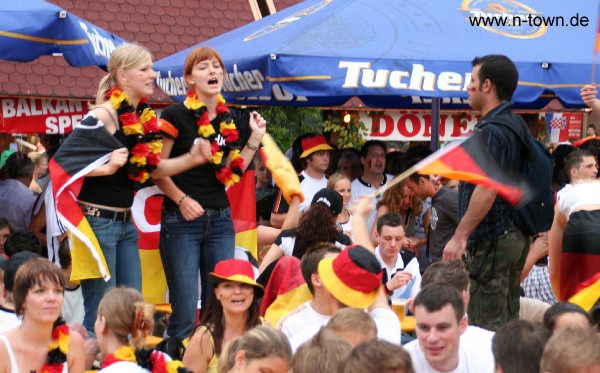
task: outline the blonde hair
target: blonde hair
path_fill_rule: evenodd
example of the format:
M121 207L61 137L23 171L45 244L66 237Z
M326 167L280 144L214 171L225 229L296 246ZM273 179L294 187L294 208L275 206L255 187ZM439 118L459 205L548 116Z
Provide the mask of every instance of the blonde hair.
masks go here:
M351 180L344 174L340 172L335 172L335 173L331 175L328 179L327 184L327 188L333 190L337 182L344 179L345 179L349 181Z
M326 324L326 328L330 329L335 332L348 332L357 333L364 336L372 335L376 337L377 333L377 327L371 316L363 310L348 307L340 309Z
M145 62L151 55L150 51L144 47L137 44L125 44L117 47L111 55L107 66L108 74L104 76L100 82L96 98L95 104L99 105L103 103L107 100L105 96L112 86L118 85L117 74L120 69L127 70L131 69Z
M139 348L143 347L145 338L151 333L154 325L154 316L155 306L150 304L145 303L143 296L138 290L131 288L120 287L109 289L102 298L98 307L98 315L105 318L107 326L121 342L131 344L134 348Z
M287 337L281 332L275 329L268 327L259 326L248 331L243 336L232 339L224 348L219 359L218 369L218 373L224 373L234 368L235 362L235 358L238 351L244 351L246 361L257 359L261 359L273 357L277 357L281 358L290 364L292 357L292 351Z
M46 159L47 161L47 158L45 154L41 152L31 152L27 154L28 156L32 161L34 165L34 167L36 166L40 166L42 159Z
M401 202L405 192L406 182L402 181L389 188L385 191L381 200L377 204L377 208L383 205L388 207L389 212L400 213L400 208ZM423 200L417 196L413 194L410 201L410 209L416 217L418 215L422 212L423 204Z
M540 372L565 373L574 373L579 372L584 368L600 365L600 334L591 328L587 329L574 329L568 328L552 336L547 343L544 349L541 360L540 367Z
M331 330L323 327L310 341L300 346L293 358L293 372L310 373L337 372L339 366L348 356L352 350L352 346L344 339L340 337Z

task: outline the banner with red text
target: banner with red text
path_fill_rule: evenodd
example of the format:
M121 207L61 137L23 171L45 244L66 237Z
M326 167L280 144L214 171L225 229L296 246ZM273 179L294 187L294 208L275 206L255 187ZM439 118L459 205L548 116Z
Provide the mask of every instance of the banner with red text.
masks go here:
M87 101L77 100L38 98L8 97L0 98L0 132L7 133L30 133L63 134L69 133L81 120L88 111L88 105Z
M389 112L377 112L371 115L366 112L360 112L360 120L366 125L368 132L368 138L386 141L430 141L431 137L431 126L432 118L430 114L425 112L415 112L399 111ZM460 138L469 135L472 131L480 116L473 113L442 113L440 116L440 139L444 141Z

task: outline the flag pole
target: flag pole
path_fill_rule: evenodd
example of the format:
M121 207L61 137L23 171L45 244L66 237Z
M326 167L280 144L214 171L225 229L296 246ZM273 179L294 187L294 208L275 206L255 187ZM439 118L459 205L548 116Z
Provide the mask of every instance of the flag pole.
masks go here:
M411 167L406 170L400 174L394 177L391 181L372 193L372 196L376 197L382 194L387 190L393 186L399 183L417 171L415 167Z

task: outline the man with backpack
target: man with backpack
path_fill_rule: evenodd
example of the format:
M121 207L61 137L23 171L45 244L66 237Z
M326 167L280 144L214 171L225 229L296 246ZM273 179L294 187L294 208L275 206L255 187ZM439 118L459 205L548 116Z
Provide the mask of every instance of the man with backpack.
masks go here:
M459 215L461 219L455 233L443 250L443 260L460 260L466 253L466 264L470 278L470 300L468 309L469 323L494 331L510 319L519 318L519 289L520 277L529 248L529 235L536 234L535 229L525 232L522 225L517 226L514 221L520 219L510 204L498 196L496 192L479 185L461 182L459 188ZM530 151L539 151L534 145L530 150L527 142L531 136L525 123L520 116L512 112L512 96L518 84L518 72L513 62L505 56L497 55L490 55L474 59L471 80L467 87L469 93L470 105L473 109L481 112L482 118L475 127L475 131L480 131L487 148L490 153L504 170L518 170L523 173L524 159Z

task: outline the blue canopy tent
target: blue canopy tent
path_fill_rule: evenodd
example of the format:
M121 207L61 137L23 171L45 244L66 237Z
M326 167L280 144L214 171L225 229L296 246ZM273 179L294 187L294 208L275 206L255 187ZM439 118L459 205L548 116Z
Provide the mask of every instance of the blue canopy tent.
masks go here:
M515 62L520 73L519 85L514 97L518 107L540 108L556 96L566 107L582 107L579 92L581 85L590 82L598 18L598 2L587 0L466 0L460 1L438 0L309 0L199 44L212 46L220 52L226 65L227 75L223 91L228 102L249 105L290 105L339 106L352 97L359 97L367 106L381 108L430 108L431 104L421 98L443 98L442 107L446 101L466 107L466 85L470 79L472 57L490 54L505 54ZM156 62L158 86L173 98L183 100L186 91L182 76L182 68L186 55L196 46ZM477 26L472 23L494 21L507 22L506 26Z
M0 59L18 62L25 62L34 60L43 55L62 54L68 63L73 66L99 66L106 70L109 56L116 47L125 43L123 39L70 13L56 5L40 0L23 0L13 1L5 0L0 2Z

